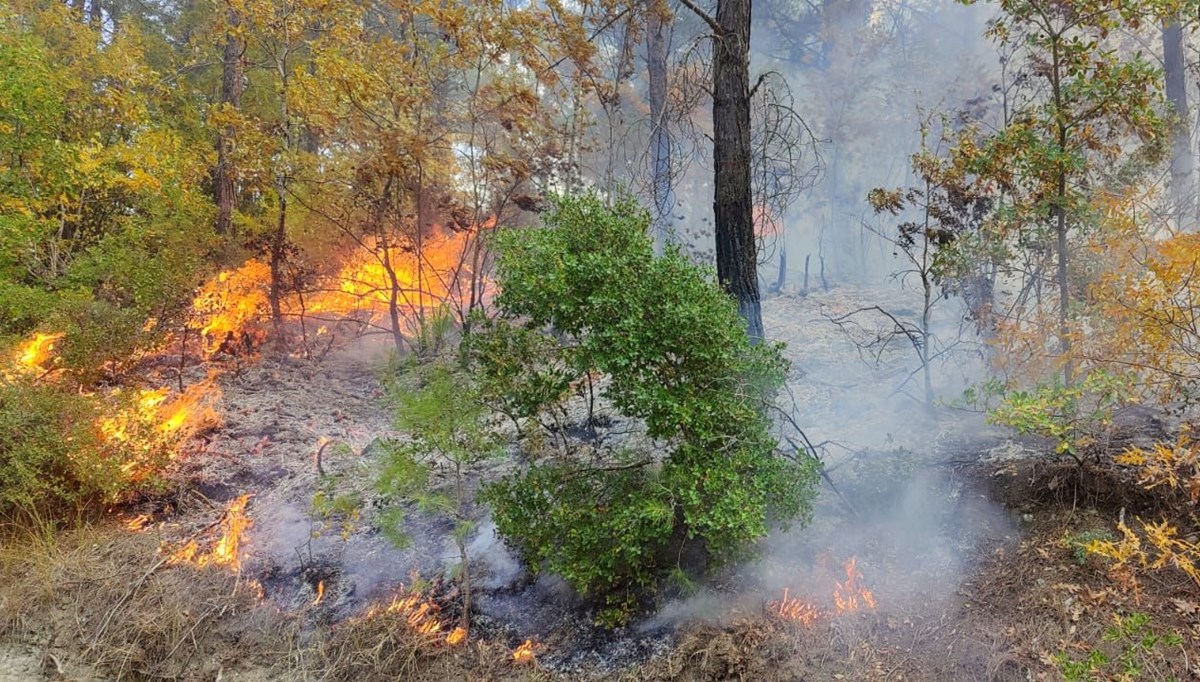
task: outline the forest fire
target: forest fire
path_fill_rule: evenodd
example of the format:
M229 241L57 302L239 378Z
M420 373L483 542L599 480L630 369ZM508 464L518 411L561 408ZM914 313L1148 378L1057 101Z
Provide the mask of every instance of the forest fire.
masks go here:
M833 595L838 612L853 612L861 609L874 609L876 604L873 593L861 584L862 576L857 567L857 557L851 557L844 565L847 578L845 582L838 582Z
M811 601L791 596L789 589L785 588L781 599L769 602L767 606L768 613L778 618L805 626L812 626L823 616L835 616L856 611L874 609L876 605L874 594L862 584L862 576L857 567L857 557L851 557L842 565L847 576L845 581L836 581L833 593L834 609L830 612L824 612Z
M472 281L472 261L479 230L428 235L417 248L411 244L356 249L337 272L303 292L289 294L280 301L280 311L286 319L300 319L307 315L326 323L343 321L390 327L393 309L402 334L414 334L422 316L446 305L466 305L470 286L476 286L478 295L487 295L487 281ZM270 311L271 267L254 258L234 269L224 270L204 284L193 301L192 314L199 324L208 357L223 351L233 355L248 350L246 336L255 323L266 320ZM495 218L487 220L482 229L494 228ZM316 333L328 333L328 326L321 326Z
M19 347L16 357L17 366L27 371L33 371L41 368L54 358L54 346L63 337L63 333L36 333L33 337Z
M313 607L319 605L322 601L324 597L325 591L325 584L323 580L318 582L315 590L316 594L314 601L312 603Z
M206 345L206 355L214 354L225 339L242 333L251 321L261 318L267 309L270 280L270 269L268 265L252 258L235 269L223 271L208 281L199 291L192 303L192 314L202 322L201 333Z
M418 592L407 592L402 586L397 594L386 606L374 605L362 617L368 620L383 615L391 615L401 618L416 633L420 635L439 638L445 627L440 615L440 607L429 598ZM465 641L467 633L463 627L456 627L445 636L444 641L447 645L454 646Z
M253 524L246 514L246 508L251 494L244 494L230 503L219 523L220 536L209 551L201 552L199 543L194 538L168 557L171 564L190 563L202 567L207 565L230 566L236 573L241 568L239 552L245 533Z
M536 662L535 649L538 645L528 639L512 651L512 659L514 663L521 664L532 664Z
M820 609L814 604L805 600L789 596L789 590L785 588L782 598L769 604L768 609L770 613L782 619L790 621L807 626L813 625L820 616Z
M214 406L221 395L220 389L209 379L191 386L175 398L169 400L170 389L142 389L134 400L98 422L99 431L109 443L123 447L127 460L121 468L139 480L153 475L162 463L175 457L176 451L172 446L177 440L219 423L220 418ZM120 390L110 393L110 399L121 400Z
M470 249L479 233L469 231L442 236L429 236L418 249L394 246L361 251L340 269L332 287L308 296L304 304L306 311L317 315L332 313L344 317L366 313L373 322L385 318L394 304L399 315L403 333L413 333L421 315L463 298L463 288L470 285Z

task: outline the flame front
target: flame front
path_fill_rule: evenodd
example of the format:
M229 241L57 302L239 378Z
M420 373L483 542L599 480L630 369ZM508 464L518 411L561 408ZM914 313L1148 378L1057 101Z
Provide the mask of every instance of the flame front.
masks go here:
M876 601L873 593L863 585L861 572L857 569L857 557L850 557L843 565L846 576L845 581L835 581L833 593L834 610L824 611L811 601L790 596L789 590L785 588L781 599L768 603L767 608L770 614L781 619L807 626L815 624L822 616L833 617L846 613L876 608Z
M395 311L400 333L411 334L418 330L420 319L445 305L466 306L474 285L477 297L490 295L490 284L472 274L483 265L477 249L480 232L495 227L496 218L489 218L481 227L460 232L435 232L423 238L419 249L408 240L375 243L355 249L336 273L319 280L302 294L289 294L280 301L280 311L287 320L305 316L319 323L313 331L317 337L331 333L328 324L345 321L378 326L392 326L391 313ZM268 318L270 305L270 266L254 258L233 269L219 273L202 286L193 301L192 312L203 337L206 357L224 350L233 354L250 351L242 335L256 336L252 327Z
M453 628L443 639L441 635L446 626L441 620L440 609L436 603L418 592L408 592L401 586L399 592L387 605L374 605L361 617L367 620L386 615L400 618L416 633L427 637L439 639L449 646L455 646L465 641L467 636L467 630L461 626Z
M839 612L851 612L859 610L860 608L873 609L876 605L873 593L861 584L862 574L857 570L856 557L851 557L844 565L847 578L845 582L838 582L835 587L834 596L835 604Z

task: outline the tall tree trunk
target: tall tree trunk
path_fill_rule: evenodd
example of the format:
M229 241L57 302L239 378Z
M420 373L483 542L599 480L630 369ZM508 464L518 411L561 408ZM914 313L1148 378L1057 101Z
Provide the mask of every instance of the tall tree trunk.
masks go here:
M217 210L216 232L221 235L232 234L233 230L232 218L236 205L236 190L232 157L232 151L234 132L231 127L225 127L219 132L217 144L218 159L214 175L214 191ZM224 48L220 102L236 110L240 108L244 82L243 65L244 43L232 32L227 34ZM230 9L228 18L231 28L237 27L240 20L236 12Z
M715 239L718 280L736 301L752 342L758 343L764 337L757 271L757 247L753 228L752 207L750 136L749 44L751 20L751 0L719 0L715 17L718 33L715 37L713 62L714 84L713 108L715 184L714 195Z
M652 127L650 141L654 211L653 233L656 253L662 254L670 238L671 217L674 210L674 192L672 182L671 157L671 141L666 129L667 67L667 22L663 15L667 12L665 3L659 0L650 7L647 28L647 52L649 103Z
M1163 23L1162 34L1165 71L1165 91L1176 117L1172 126L1172 139L1173 147L1171 169L1170 198L1172 215L1179 229L1196 220L1196 198L1192 187L1193 165L1190 130L1187 121L1188 112L1186 90L1186 61L1184 51L1182 26L1177 19Z

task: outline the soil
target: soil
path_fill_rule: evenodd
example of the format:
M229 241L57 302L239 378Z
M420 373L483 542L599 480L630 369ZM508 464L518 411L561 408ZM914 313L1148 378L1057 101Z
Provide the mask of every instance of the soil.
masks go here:
M916 309L904 292L845 288L802 296L787 294L764 302L764 320L771 336L788 342L796 419L819 449L836 489L824 484L810 525L777 531L746 561L725 567L619 632L594 628L586 604L552 576L531 577L504 547L483 515L470 547L480 592L469 644L456 648L415 637L405 623L364 614L417 581L450 622L456 612L451 570L456 558L448 519L409 509L407 546L399 548L379 531L380 501L371 488L371 468L388 438L403 439L383 402L379 375L384 349L363 344L333 350L318 363L297 359L193 363L184 378L192 383L219 369L221 426L193 440L179 456L174 488L117 512L119 520L146 513L155 521L139 532L115 522L62 536L52 548L28 539L11 543L0 565L0 681L68 679L289 680L297 679L828 680L1062 680L1060 655L1077 661L1099 646L1115 658L1123 653L1101 636L1118 616L1147 613L1155 633L1179 633L1182 645L1144 657L1145 679L1200 679L1200 595L1195 584L1168 573L1143 583L1138 594L1121 591L1098 559L1078 561L1070 536L1112 528L1120 515L1151 517L1171 510L1108 466L1077 467L1048 456L1046 444L1014 438L983 423L979 415L945 407L929 412L909 377L917 361L910 345L892 344L862 359L858 345L827 321L871 301L893 310ZM164 555L219 519L226 503L248 492L251 521L239 574L224 568L161 564ZM851 558L876 606L839 613L833 596ZM1126 414L1122 435L1106 448L1162 437L1170 427L1159 414ZM940 394L953 395L977 370L969 352L938 368ZM821 614L813 624L798 624L773 613L785 590L814 604ZM313 512L317 493L355 496L363 503L359 519ZM515 663L510 651L527 638L538 644L536 665ZM941 311L938 328L954 330L955 311Z

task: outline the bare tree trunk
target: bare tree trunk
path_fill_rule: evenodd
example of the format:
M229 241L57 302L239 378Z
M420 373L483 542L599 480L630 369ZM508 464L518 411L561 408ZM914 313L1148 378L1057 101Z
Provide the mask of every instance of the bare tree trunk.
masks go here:
M1184 50L1182 26L1178 20L1164 22L1162 32L1165 72L1165 91L1176 117L1172 126L1172 136L1173 150L1172 155L1170 192L1171 210L1177 227L1181 228L1196 219L1196 200L1192 183L1193 165L1190 130L1187 123L1188 111L1186 88L1186 60Z
M719 0L715 18L718 33L715 37L713 58L714 88L713 108L715 185L714 196L715 240L718 280L736 301L752 342L758 343L764 337L757 269L757 246L753 227L750 146L749 44L751 20L751 0Z
M667 23L664 17L667 10L663 2L659 0L649 10L647 29L647 56L649 101L652 129L650 139L650 148L654 205L653 233L656 253L662 255L670 238L669 230L674 209L674 191L672 181L671 159L672 155L671 141L666 129L667 65Z
M222 235L233 234L232 216L236 206L236 190L232 158L232 149L234 132L231 127L225 127L220 131L217 142L217 164L214 174L214 191L217 208L216 233ZM242 60L245 48L244 43L232 31L226 35L222 68L222 84L220 96L221 103L236 110L240 108L243 89L244 68ZM231 9L228 14L228 20L231 28L236 27L240 20L236 12Z

